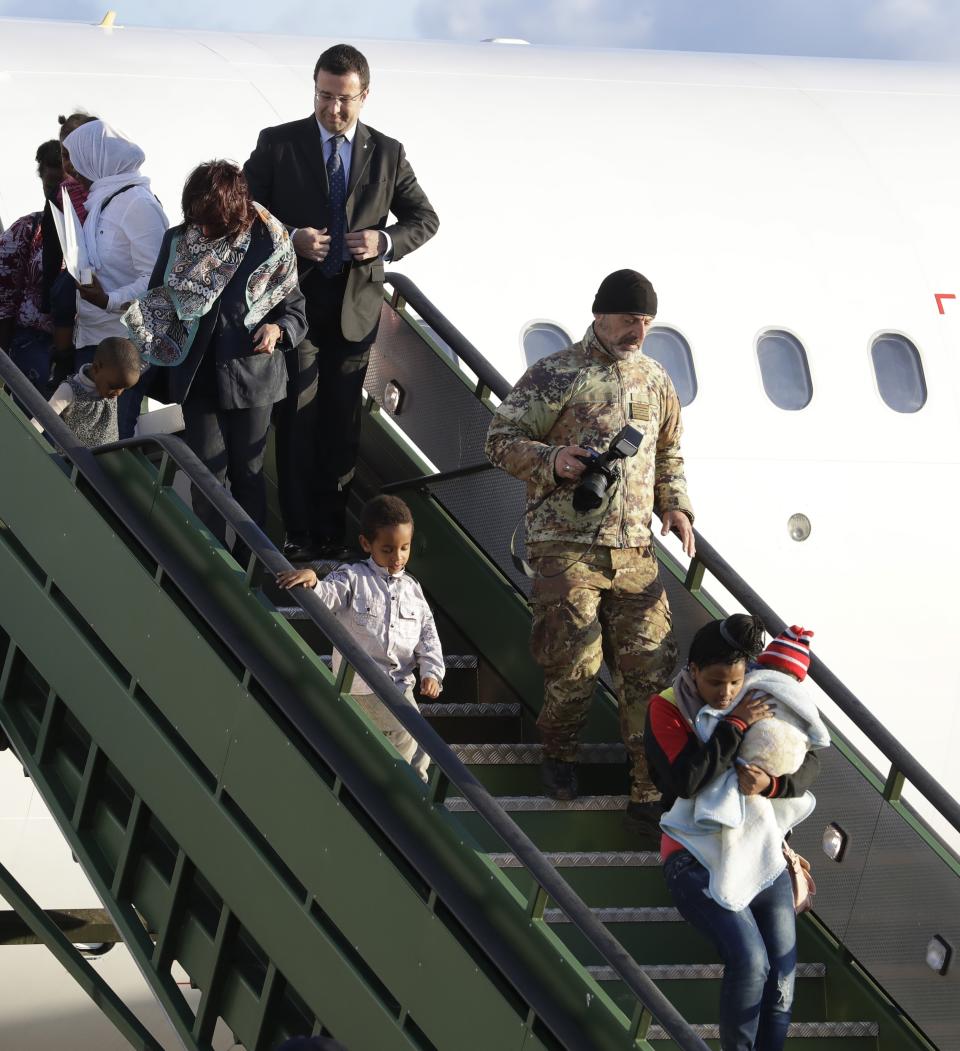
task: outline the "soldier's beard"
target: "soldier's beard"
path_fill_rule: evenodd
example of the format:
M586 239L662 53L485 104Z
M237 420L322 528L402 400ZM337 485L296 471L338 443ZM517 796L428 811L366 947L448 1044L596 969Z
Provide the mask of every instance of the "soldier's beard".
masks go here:
M638 345L625 344L621 345L615 344L609 346L604 344L605 348L609 354L618 360L632 360L642 356L642 346Z

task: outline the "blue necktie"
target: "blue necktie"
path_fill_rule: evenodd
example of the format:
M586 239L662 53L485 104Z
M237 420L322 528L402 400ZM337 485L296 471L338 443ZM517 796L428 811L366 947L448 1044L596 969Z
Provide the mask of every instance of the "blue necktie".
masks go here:
M329 214L327 231L331 238L328 253L321 265L321 272L327 276L333 276L339 272L343 264L344 248L346 184L343 167L339 152L344 136L336 135L331 138L331 153L326 165L329 185Z

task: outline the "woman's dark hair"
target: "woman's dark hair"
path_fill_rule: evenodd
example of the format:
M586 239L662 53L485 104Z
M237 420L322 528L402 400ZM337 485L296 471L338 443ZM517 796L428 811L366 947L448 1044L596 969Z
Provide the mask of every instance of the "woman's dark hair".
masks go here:
M348 44L337 44L324 51L317 60L314 71L314 82L320 70L339 76L356 73L360 82L362 91L367 91L370 81L370 72L367 60L360 51Z
M82 125L99 119L92 115L79 110L66 116L61 114L57 118L60 125L59 140L61 144L67 135Z
M379 495L368 501L362 508L360 518L360 534L368 540L373 541L379 528L407 524L413 525L412 513L406 503L398 497L390 495Z
M734 614L723 620L714 620L700 628L694 636L690 646L688 661L700 668L715 664L732 665L740 661L747 661L757 656L764 647L764 627L760 618L743 614Z
M246 179L241 169L233 163L225 160L215 160L198 165L189 175L184 186L182 197L182 211L186 223L209 227L208 236L215 238L231 237L249 228L254 219L255 215Z
M62 168L62 158L60 144L58 140L48 140L40 145L37 150L35 158L38 166L53 168Z

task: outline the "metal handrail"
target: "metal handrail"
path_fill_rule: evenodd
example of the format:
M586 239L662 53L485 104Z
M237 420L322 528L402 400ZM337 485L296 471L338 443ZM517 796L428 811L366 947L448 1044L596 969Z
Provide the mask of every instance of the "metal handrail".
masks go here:
M385 279L396 291L403 300L412 305L421 319L435 331L461 361L465 363L478 378L480 386L490 391L502 400L513 387L490 363L478 349L443 315L414 282L404 275L391 271L385 275ZM395 299L393 305L398 308L399 304Z
M812 655L809 676L851 721L891 762L891 780L899 772L921 793L954 828L960 831L960 805L884 725L841 681L818 657ZM691 572L695 571L697 564L702 564L747 611L760 617L771 634L781 633L788 625L743 579L700 533L695 530L696 554L691 563Z
M433 473L400 480L380 486L380 493L391 493L414 489L425 489L431 484L436 484L471 476L494 469L493 465L488 462L477 464L442 472Z
M906 778L956 830L960 831L960 804L927 771L923 766L818 657L813 656L809 675L832 701L891 763L888 799L895 800L899 793L899 774ZM385 278L426 322L440 334L454 353L462 359L478 377L479 382L503 400L513 387L483 357L474 345L450 324L409 277L390 271ZM706 568L747 611L761 618L770 634L779 634L787 625L699 532L695 531L697 553L689 568L692 574L698 565Z
M430 756L450 784L454 785L535 879L534 904L550 896L622 980L642 1008L633 1018L630 1031L641 1034L652 1015L683 1051L708 1051L707 1045L532 842L426 720L406 699L390 678L357 643L311 589L296 588L290 594L396 718ZM132 438L91 450L82 445L5 353L0 352L0 379L43 426L44 430L101 498L114 512L128 503L121 490L97 462L97 457L118 449L157 448L177 466L249 549L251 561L258 561L273 575L294 568L183 441L171 435L155 435ZM139 543L162 565L164 553L135 511L123 517L124 524ZM167 569L169 575L207 620L210 602L204 590ZM302 719L302 711L281 705L308 743L316 749L317 743ZM547 999L533 1005L536 1013L551 1028L562 1029ZM527 984L525 976L491 952L492 957L519 989ZM266 667L258 677L269 688L271 672ZM226 635L223 641L236 650L236 644Z

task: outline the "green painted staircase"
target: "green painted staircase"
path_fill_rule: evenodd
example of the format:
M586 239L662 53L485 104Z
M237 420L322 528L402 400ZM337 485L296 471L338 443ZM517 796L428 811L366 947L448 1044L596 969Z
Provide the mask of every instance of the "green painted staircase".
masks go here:
M351 665L389 701L390 690L312 595L279 594L268 582L284 561L221 491L207 494L255 554L241 566L199 524L173 488L178 468L203 485L204 472L180 443L166 438L89 454L51 423L55 447L35 433L6 392L0 398L0 724L188 1048L207 1051L219 1017L251 1051L265 1051L295 1033L330 1032L354 1051L490 1051L714 1046L719 963L707 944L675 917L650 843L633 839L621 823L627 774L611 696L601 687L584 737L581 800L559 805L541 798L535 728L542 684L526 650L530 614L503 554L518 499L493 472L455 479L409 480L476 464L495 385L476 361L466 370L456 334L422 301L415 318L397 298L386 307L371 372L357 497L397 484L413 509L417 528L412 566L435 608L451 670L441 702L423 705L424 719L397 711L438 762L430 786L422 786L349 697ZM899 799L904 777L923 783L901 755L882 778L837 735L824 776L817 822L798 832L799 848L815 861L823 906L800 924L802 963L790 1049L907 1051L960 1046L956 970L936 976L921 959L930 932L958 943L958 861ZM717 609L701 588L705 563L683 570L664 559L680 642ZM853 832L843 864L834 866L819 854L820 811ZM388 375L408 388L404 405L441 408L394 421L379 410L376 394ZM176 960L202 992L198 1010L190 1008L170 974ZM336 680L322 658L334 644L349 658ZM0 375L30 405L7 361L0 359ZM869 914L873 885L884 887L886 910ZM930 889L929 902L916 904L917 878ZM436 432L418 431L429 414Z

